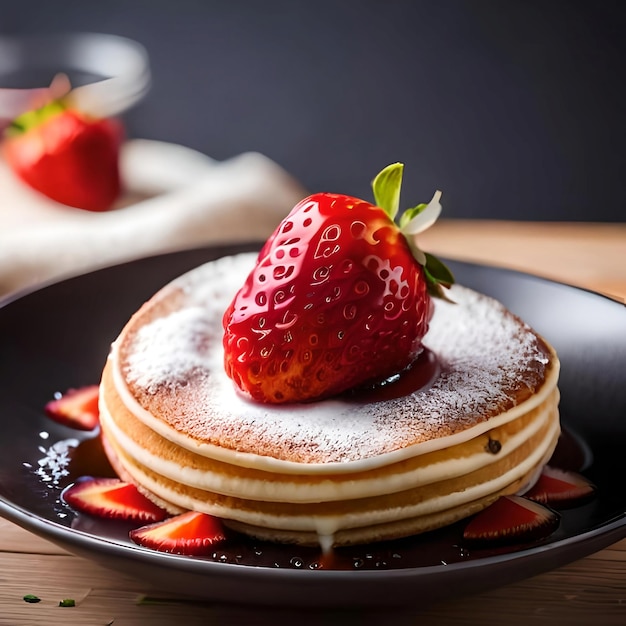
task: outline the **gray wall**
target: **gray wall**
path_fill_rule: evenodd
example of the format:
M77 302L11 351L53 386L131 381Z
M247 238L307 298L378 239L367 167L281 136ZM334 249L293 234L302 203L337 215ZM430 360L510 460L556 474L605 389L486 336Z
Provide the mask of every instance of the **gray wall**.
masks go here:
M311 190L341 191L370 198L369 180L384 164L401 159L408 166L403 200L407 206L429 198L435 186L444 190L445 217L622 221L626 205L625 40L626 13L620 0L583 1L571 0L313 0L148 0L91 2L74 0L16 2L0 0L0 33L84 30L124 35L142 42L150 53L154 83L148 99L125 115L130 135L179 142L222 159L247 150L260 150L289 170Z

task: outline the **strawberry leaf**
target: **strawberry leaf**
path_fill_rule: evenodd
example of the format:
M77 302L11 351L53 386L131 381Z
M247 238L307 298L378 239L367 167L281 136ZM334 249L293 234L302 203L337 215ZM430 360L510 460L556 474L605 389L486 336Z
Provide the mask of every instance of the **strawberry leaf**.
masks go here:
M402 163L393 163L384 168L372 181L372 187L376 205L383 209L389 216L394 221L399 209L400 192L402 183L403 170L404 166Z
M416 235L426 230L435 223L442 211L440 200L442 194L441 191L437 190L428 204L421 204L409 209L403 214L401 222L401 230L406 235Z
M426 209L426 207L429 205L425 203L421 203L415 207L406 209L400 218L399 222L399 226L402 231L405 232L404 229L407 224L414 218Z
M428 282L434 285L441 285L445 287L450 287L454 282L454 278L450 270L440 259L429 253L424 253L426 258L424 269Z
M39 108L25 112L11 122L5 132L8 138L10 137L25 133L31 129L40 125L48 119L66 110L66 106L61 100L53 100Z
M427 229L435 223L442 211L442 207L440 201L442 193L438 189L428 204L422 203L405 211L400 217L398 226L408 242L414 257L419 264L423 266L429 292L432 296L448 300L443 287L449 288L454 282L454 277L448 267L433 255L423 252L418 246L415 240L415 236ZM373 180L372 185L376 205L382 208L394 221L398 212L403 170L403 163L394 163L383 169Z

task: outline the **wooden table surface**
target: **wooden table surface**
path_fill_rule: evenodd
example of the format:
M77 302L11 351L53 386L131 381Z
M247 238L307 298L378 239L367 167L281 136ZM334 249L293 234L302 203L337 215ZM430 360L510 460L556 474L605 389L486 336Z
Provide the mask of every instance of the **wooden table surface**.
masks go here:
M460 598L432 606L398 610L369 610L365 612L330 611L322 612L228 606L212 602L190 602L168 596L167 591L152 589L140 581L108 570L69 553L5 520L0 520L0 626L89 625L246 624L384 624L481 625L556 624L560 626L593 624L597 626L626 624L626 538L590 556L550 572L482 594ZM526 223L443 220L420 239L423 248L449 258L476 261L523 270L603 293L623 302L626 297L626 224L584 224ZM74 608L59 608L58 600L69 597L77 600ZM34 593L42 599L37 605L24 602L23 595Z

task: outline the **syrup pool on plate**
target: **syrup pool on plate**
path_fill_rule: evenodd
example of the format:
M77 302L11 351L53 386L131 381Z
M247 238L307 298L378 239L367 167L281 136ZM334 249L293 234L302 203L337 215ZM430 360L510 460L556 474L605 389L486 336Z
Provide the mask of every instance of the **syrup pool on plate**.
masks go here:
M452 564L516 551L560 538L569 525L568 517L576 518L578 510L593 503L561 512L561 526L549 537L539 541L477 548L468 546L461 537L466 521L461 521L444 528L403 539L372 544L337 548L329 555L324 556L319 547L305 547L272 543L258 540L227 530L228 539L225 543L217 546L212 554L202 557L186 557L247 566L298 569L377 570L412 568ZM103 519L75 512L61 500L61 491L82 476L102 477L115 475L107 460L98 435L83 439L71 438L53 442L40 434L42 440L36 445L41 456L36 463L24 463L24 467L50 497L46 499L52 503L52 519L61 524L94 536L128 545L135 546L128 537L128 532L138 524ZM563 469L579 471L590 464L591 455L584 442L568 430L564 429L550 464ZM409 376L406 381L416 381Z

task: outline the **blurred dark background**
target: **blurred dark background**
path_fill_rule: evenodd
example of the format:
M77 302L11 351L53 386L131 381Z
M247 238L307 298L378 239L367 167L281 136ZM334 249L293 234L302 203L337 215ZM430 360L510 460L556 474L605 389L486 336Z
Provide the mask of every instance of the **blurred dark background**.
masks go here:
M185 144L221 160L248 150L260 151L284 167L312 191L339 191L370 198L369 180L385 164L398 160L406 163L403 207L428 200L436 187L444 191L445 217L513 219L623 221L626 204L626 40L626 3L621 0L310 0L106 0L98 3L81 0L33 0L19 2L0 0L0 34L83 31L111 33L134 38L148 49L154 82L147 98L124 115L129 135Z

